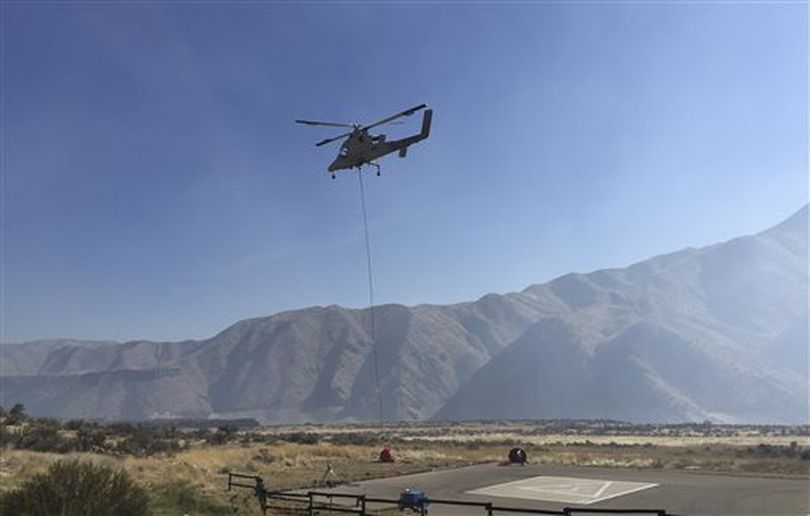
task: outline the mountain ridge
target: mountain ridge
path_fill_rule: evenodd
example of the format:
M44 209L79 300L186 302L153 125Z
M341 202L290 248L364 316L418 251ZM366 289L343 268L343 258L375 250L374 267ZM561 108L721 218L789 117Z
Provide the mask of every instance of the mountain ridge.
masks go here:
M559 395L589 409L571 415L608 417L734 421L808 421L806 412L797 407L807 400L806 374L791 366L808 352L800 321L807 313L807 205L786 220L764 231L717 244L659 255L624 267L569 274L507 294L487 294L474 301L445 305L422 304L409 307L392 303L374 308L384 414L387 419L486 418L508 408L487 393L500 392L485 382L507 378L497 368L511 368L508 356L522 350L535 358L521 360L540 369L554 362L546 353L568 360L592 377L610 373L601 369L614 362L652 397L638 404L649 409L623 411L611 399L634 390L615 381L609 399L599 401L597 383ZM238 321L208 339L173 342L131 341L120 343L60 339L2 346L0 358L5 400L23 401L32 413L51 416L138 419L157 417L254 417L269 422L290 422L376 419L377 407L372 371L369 309L350 309L329 304ZM678 348L697 365L707 362L722 381L706 396L690 391L682 378L674 378L657 355ZM750 378L764 378L764 384L751 384L747 389L768 391L785 403L769 412L752 392L741 406L722 394L735 382ZM539 406L528 404L516 416L555 417L562 408L549 403ZM561 386L553 382L521 387L530 393L559 391ZM559 333L559 343L543 343L558 325L571 331ZM745 372L742 379L723 372L735 367ZM778 359L786 353L795 359L785 362Z

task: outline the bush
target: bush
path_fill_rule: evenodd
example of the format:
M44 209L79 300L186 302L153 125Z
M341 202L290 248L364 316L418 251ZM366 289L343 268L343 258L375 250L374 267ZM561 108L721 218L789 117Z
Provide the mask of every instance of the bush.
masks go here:
M75 451L94 451L104 447L106 437L102 430L96 430L85 427L80 427L76 433L76 437L73 442L73 447Z
M126 438L118 443L115 448L117 452L139 456L150 456L158 453L171 454L181 449L179 442L173 439L164 439L152 438L147 434L136 434Z
M0 496L0 514L19 514L40 515L63 514L93 516L137 516L149 514L149 499L144 489L132 481L125 472L87 462L83 462L75 461L59 461L53 464L46 473L34 475L17 489L6 493Z
M236 434L237 428L225 425L218 428L215 432L206 434L206 443L213 445L224 445L231 441Z
M111 425L108 431L112 431L115 435L123 437L114 447L117 452L139 456L149 456L158 453L170 454L182 449L176 437L177 433L172 429L163 428L141 425L134 425L127 423ZM99 434L90 434L96 436Z
M67 430L76 431L82 428L94 427L98 427L97 423L85 421L80 419L74 419L68 421L64 423L63 427Z
M381 435L370 432L348 432L346 433L341 433L332 435L330 441L336 445L358 445L362 446L380 444L383 440Z
M269 450L266 448L260 448L258 451L258 455L253 456L252 460L266 464L272 463L276 461L276 457L270 454Z
M289 443L302 444L313 445L318 444L320 439L319 435L315 433L301 432L292 432L294 433L283 434L279 435L280 439Z
M71 443L66 439L61 436L59 430L52 426L42 426L34 424L28 427L20 434L15 445L19 449L25 449L42 452L65 453L71 451Z
M15 426L19 424L27 419L27 415L25 412L25 408L23 404L18 403L13 406L5 415L7 425Z
M0 447L8 445L13 445L16 441L16 436L7 430L5 426L0 426Z

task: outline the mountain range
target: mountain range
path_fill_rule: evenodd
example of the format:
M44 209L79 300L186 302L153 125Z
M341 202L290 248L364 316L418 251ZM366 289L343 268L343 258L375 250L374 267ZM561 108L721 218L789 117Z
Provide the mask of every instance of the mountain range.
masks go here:
M267 423L358 421L378 418L372 347L376 345L383 415L388 420L602 418L644 422L702 421L764 423L808 423L808 210L807 206L780 224L763 232L700 248L689 248L621 268L569 274L515 293L486 295L475 301L449 305L383 305L374 308L375 339L369 335L371 311L330 306L309 308L240 321L207 340L175 342L136 341L121 343L62 339L2 345L0 352L0 384L5 404L23 403L31 414L64 418L118 419L252 417Z

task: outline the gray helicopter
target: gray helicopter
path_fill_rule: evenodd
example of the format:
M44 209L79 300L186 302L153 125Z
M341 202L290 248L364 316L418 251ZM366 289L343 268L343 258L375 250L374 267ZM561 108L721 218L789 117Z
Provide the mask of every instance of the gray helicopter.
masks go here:
M352 131L315 143L318 147L345 138L338 155L328 168L334 180L336 171L344 169L360 168L364 165L370 165L376 167L378 177L380 173L380 165L373 160L394 152L398 152L401 159L405 157L409 146L429 137L432 117L432 109L426 109L423 116L421 132L415 135L398 140L386 141L386 135L373 135L368 132L369 129L392 122L402 117L409 116L422 109L427 108L426 104L420 105L368 125L327 122L304 120L295 120L296 123L315 126L344 127L351 127Z

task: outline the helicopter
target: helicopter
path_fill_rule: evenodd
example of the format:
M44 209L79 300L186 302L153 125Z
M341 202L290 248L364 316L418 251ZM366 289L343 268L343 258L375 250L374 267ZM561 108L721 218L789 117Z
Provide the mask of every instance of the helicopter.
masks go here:
M400 158L405 158L409 146L429 137L432 117L432 109L424 110L421 131L417 134L397 140L386 141L385 134L374 135L369 133L369 129L389 123L402 117L410 116L416 112L427 107L426 103L414 107L368 125L327 122L306 120L295 120L296 123L314 126L345 127L353 129L338 136L325 139L314 145L321 146L345 138L338 155L328 168L332 178L335 179L335 172L344 169L360 168L365 165L376 166L378 177L380 173L380 165L373 160L397 151Z

